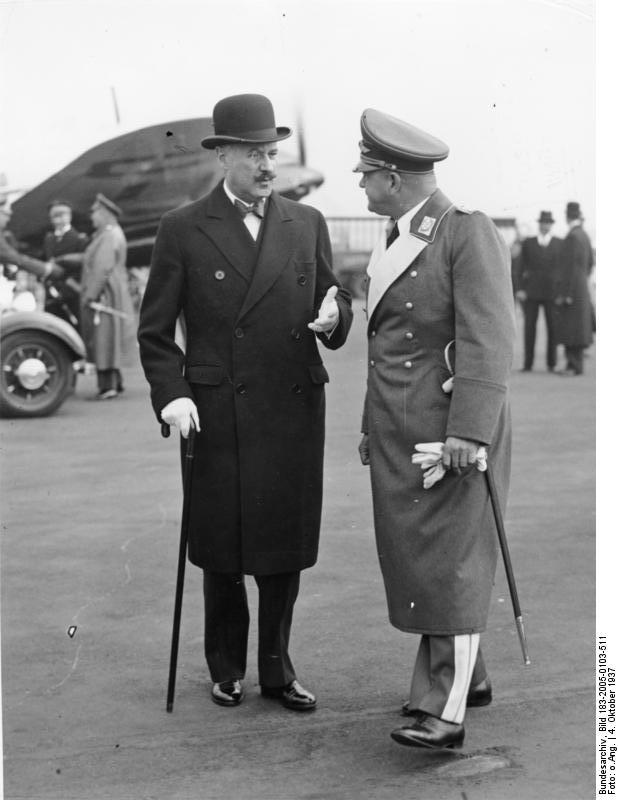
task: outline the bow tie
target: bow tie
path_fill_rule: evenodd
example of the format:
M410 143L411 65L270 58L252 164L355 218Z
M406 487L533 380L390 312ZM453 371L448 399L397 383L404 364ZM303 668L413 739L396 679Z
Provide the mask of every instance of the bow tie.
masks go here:
M264 199L258 200L251 204L247 204L239 200L235 200L234 204L243 218L252 213L262 219L264 215Z

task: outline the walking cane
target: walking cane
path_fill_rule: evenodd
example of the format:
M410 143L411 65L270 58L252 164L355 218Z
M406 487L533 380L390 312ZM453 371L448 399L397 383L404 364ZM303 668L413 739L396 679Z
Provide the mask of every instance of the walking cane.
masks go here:
M485 475L494 515L509 588L512 602L516 625L525 665L530 665L531 662L527 650L523 622L514 575L507 542L501 510L498 500L496 488L489 464L488 463Z
M185 456L185 462L183 476L183 500L177 576L172 638L167 697L167 712L171 713L173 709L178 650L184 581L188 536L190 503L194 456L195 428L192 423L188 435ZM166 423L161 423L161 433L164 438L170 437L170 426Z

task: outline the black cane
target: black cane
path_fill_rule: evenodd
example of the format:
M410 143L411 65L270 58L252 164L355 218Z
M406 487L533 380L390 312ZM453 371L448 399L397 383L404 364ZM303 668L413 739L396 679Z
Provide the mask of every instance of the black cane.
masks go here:
M496 525L505 568L506 575L512 602L516 625L525 665L530 665L531 661L528 655L521 611L509 550L503 520L493 476L488 464L485 474Z
M173 708L177 662L185 571L189 523L190 503L194 455L195 427L191 424L186 445L183 481L183 500L176 589L173 625L167 697L167 712L171 713ZM161 433L164 438L170 437L170 426L166 423L161 423Z

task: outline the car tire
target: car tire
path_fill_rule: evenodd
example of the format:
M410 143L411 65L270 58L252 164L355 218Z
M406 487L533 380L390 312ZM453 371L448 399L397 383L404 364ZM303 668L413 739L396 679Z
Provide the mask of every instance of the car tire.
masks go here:
M2 340L0 367L0 415L6 417L35 417L49 415L56 411L74 387L75 379L71 355L63 344L52 336L36 330L23 330L6 335Z

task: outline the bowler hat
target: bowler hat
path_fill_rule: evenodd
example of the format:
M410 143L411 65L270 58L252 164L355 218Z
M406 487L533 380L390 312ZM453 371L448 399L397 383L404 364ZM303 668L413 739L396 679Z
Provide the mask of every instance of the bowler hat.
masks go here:
M555 221L552 215L552 211L541 211L537 222L542 223L554 224Z
M582 218L582 214L579 203L575 202L568 202L566 208L566 216L568 220L578 219Z
M434 162L443 160L448 156L449 148L445 143L436 137L406 122L374 109L366 109L361 116L361 131L362 139L359 145L361 151L360 160L353 172L368 172L381 169L422 174L432 172Z
M95 202L102 206L112 213L117 217L120 217L122 214L122 210L111 200L101 193L97 193L95 198Z
M213 112L214 135L207 136L201 143L204 148L211 149L224 144L237 143L257 144L277 141L287 138L291 135L290 127L276 127L273 107L269 99L264 96L256 94L241 94L224 98L215 104Z

